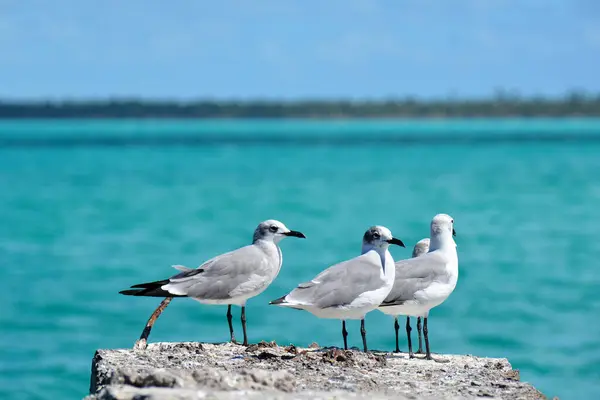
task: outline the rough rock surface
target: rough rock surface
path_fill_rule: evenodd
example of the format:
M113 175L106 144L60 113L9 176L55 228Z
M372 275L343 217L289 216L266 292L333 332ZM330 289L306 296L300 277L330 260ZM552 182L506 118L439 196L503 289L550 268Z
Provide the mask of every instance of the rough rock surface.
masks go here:
M484 397L502 399L546 399L543 395L529 384L520 381L518 371L513 370L507 359L484 358L454 355L436 355L437 359L447 362L435 362L418 359L408 359L407 353L395 354L374 351L367 354L354 350L345 351L333 348L317 348L301 349L294 346L283 347L263 342L247 347L234 344L168 343L151 343L146 350L98 350L93 358L90 394L87 399L117 399L122 400L145 399L324 399L457 399Z

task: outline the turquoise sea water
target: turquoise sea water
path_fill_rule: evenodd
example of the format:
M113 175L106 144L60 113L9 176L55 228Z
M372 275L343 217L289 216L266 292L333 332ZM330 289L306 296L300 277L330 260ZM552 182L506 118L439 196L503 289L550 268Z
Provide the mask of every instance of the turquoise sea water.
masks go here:
M459 285L448 301L431 312L429 327L433 352L507 357L522 376L548 395L577 399L600 397L600 120L465 120L450 121L19 121L0 121L0 305L0 398L81 398L88 392L91 358L97 348L131 347L160 299L123 297L117 293L132 284L164 278L175 272L170 264L194 266L215 255L249 243L256 223L273 217L306 234L307 240L286 239L283 243L284 265L278 278L267 291L247 304L250 341L275 340L279 343L342 345L339 322L318 319L306 313L266 305L332 263L358 255L363 231L372 224L385 224L410 247L428 234L428 222L435 213L446 212L455 218L460 265ZM155 325L150 341L227 341L226 306L205 306L188 299L175 299ZM393 321L375 311L367 316L368 340L371 348L393 349ZM361 346L358 322L349 322L349 344ZM411 249L393 248L394 258L410 257ZM239 309L235 309L236 331L240 337Z

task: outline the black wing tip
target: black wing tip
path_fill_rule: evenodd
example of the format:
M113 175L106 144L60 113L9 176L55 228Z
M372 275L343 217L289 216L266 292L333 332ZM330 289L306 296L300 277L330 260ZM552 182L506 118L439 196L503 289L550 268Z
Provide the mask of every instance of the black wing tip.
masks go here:
M150 287L146 285L150 285L146 283L142 283L144 284L140 284L132 285L131 288L139 288L144 289L142 288L146 288Z
M153 286L137 288L138 289L129 289L120 291L119 293L125 295L131 296L154 297L188 297L184 295L179 295L173 294L161 288L162 285L153 285Z
M137 290L133 289L120 291L119 293L125 295L129 296L148 297L188 297L185 295L181 295L173 294L167 291L157 288L159 289L139 289Z
M171 281L169 279L165 279L165 280L150 282L138 284L131 286L131 288L135 288L146 289L159 287L167 284Z
M133 290L129 289L127 290L123 290L119 292L119 294L133 296L138 295L136 294L142 291L140 290Z
M286 302L285 299L286 296L283 296L275 300L269 302L269 305L276 305L281 304Z
M384 307L395 306L402 305L406 302L404 301L393 301L380 304L379 308L380 307Z

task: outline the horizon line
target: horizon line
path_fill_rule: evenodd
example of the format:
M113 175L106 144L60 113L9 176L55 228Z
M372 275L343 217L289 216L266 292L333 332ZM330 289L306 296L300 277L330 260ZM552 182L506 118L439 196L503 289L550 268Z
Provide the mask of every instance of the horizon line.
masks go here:
M442 102L482 102L494 100L517 101L530 101L534 100L553 101L561 101L575 97L585 100L600 100L600 91L591 91L579 88L566 90L563 94L522 94L517 91L509 90L501 90L485 95L466 95L450 94L443 96L428 96L412 94L372 96L300 96L294 97L272 96L254 96L250 97L242 96L235 97L229 96L220 96L202 95L190 97L136 95L94 95L90 96L78 95L37 96L33 97L26 96L0 95L0 105L19 103L31 104L56 103L92 103L115 102L127 102L131 101L153 103L165 102L174 103L279 103L287 104L300 103L371 103L404 102L410 101L427 103Z

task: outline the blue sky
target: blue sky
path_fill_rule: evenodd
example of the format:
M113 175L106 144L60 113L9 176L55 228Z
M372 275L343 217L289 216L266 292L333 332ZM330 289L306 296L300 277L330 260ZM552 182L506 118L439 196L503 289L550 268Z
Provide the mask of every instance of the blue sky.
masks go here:
M574 88L600 93L600 0L280 0L228 1L173 0L167 1L133 0L0 0L0 98L85 98L115 96L133 96L171 98L313 98L331 97L376 98L411 95L420 97L445 96L486 96L501 87L523 94L557 95Z

